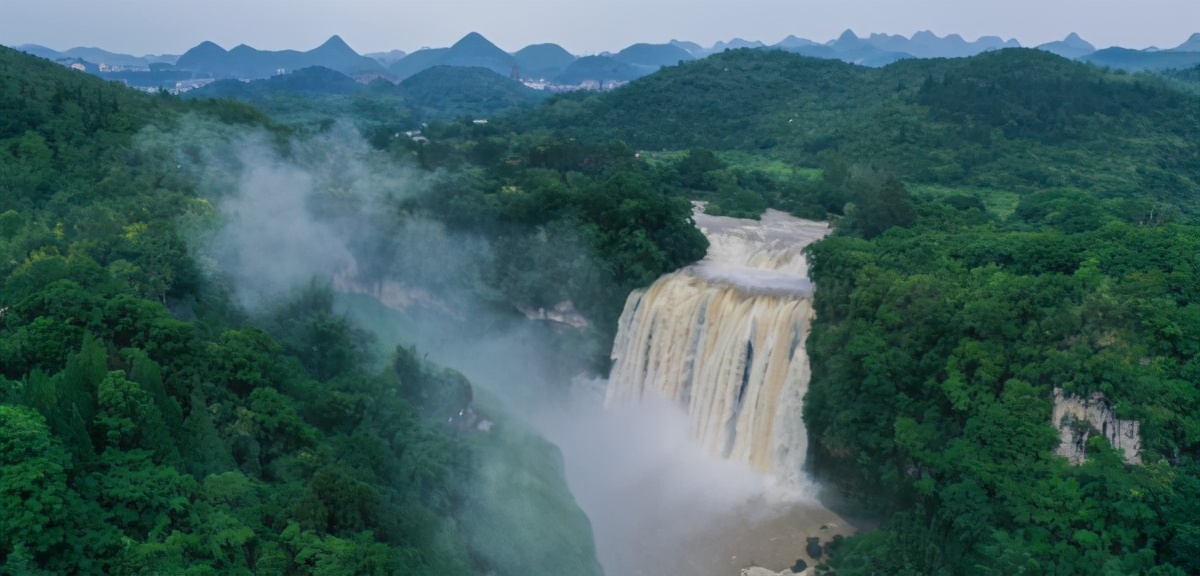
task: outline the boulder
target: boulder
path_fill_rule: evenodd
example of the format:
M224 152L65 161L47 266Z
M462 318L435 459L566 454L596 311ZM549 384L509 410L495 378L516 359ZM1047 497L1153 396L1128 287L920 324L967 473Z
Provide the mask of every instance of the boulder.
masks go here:
M819 562L823 554L823 549L820 543L820 537L808 537L805 549L806 553L814 560Z

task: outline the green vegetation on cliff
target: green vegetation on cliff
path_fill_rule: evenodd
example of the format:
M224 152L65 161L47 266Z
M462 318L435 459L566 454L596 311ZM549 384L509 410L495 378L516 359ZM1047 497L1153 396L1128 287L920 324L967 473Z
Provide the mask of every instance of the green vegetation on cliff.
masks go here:
M1200 570L1196 502L1200 494L1200 420L1195 409L1200 398L1200 233L1194 223L1122 220L1118 203L1100 201L1078 191L1052 190L1026 196L1006 221L984 213L979 206L919 203L915 223L867 240L840 233L811 249L817 317L809 343L814 373L805 408L815 470L845 491L868 499L892 517L883 530L850 539L834 557L841 574L1055 573L1184 574ZM1087 461L1078 467L1053 454L1060 441L1050 417L1054 387L1082 398L1101 391L1119 418L1140 421L1142 465L1130 465L1097 433L1086 446Z

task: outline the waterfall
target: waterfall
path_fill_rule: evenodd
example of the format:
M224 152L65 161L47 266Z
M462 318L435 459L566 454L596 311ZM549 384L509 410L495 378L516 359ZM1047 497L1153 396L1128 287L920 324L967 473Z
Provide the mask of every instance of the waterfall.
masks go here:
M804 344L813 314L811 303L812 289L802 248L828 233L827 224L802 220L771 210L758 221L695 214L696 222L711 241L707 257L695 265L662 277L647 289L630 294L621 317L613 349L614 364L606 393L606 404L639 402L651 390L685 407L691 435L717 456L745 462L785 483L798 479L807 448L807 438L801 417L802 401L809 382L809 366Z

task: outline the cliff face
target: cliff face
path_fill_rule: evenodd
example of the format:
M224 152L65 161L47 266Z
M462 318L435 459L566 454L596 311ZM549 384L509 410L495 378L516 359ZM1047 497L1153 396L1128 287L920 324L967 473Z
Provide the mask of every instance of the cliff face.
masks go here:
M1067 458L1073 465L1081 464L1086 458L1085 450L1089 436L1099 433L1116 449L1122 452L1127 463L1140 465L1140 423L1135 420L1119 420L1102 393L1096 392L1085 398L1067 395L1057 387L1054 391L1055 404L1051 421L1060 431L1060 444L1056 453Z

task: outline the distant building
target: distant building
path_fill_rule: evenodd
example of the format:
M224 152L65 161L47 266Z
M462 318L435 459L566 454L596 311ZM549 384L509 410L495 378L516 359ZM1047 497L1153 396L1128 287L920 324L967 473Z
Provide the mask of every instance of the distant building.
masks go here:
M570 92L583 90L600 91L609 91L620 87L628 83L627 81L613 80L606 80L602 81L592 80L587 80L577 84L560 84L551 82L544 80L530 80L526 79L521 82L529 88L554 92Z
M174 88L169 91L173 94L180 94L206 85L213 82L216 79L210 78L200 78L198 79L191 79L177 82Z

